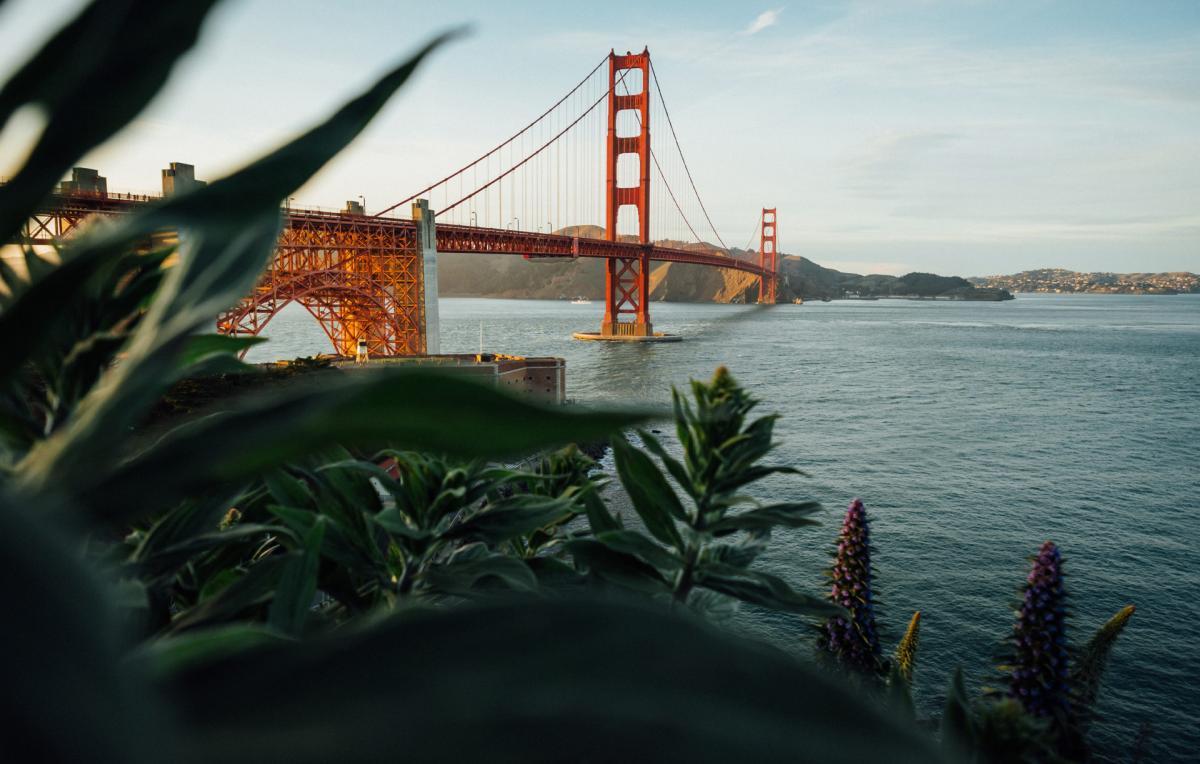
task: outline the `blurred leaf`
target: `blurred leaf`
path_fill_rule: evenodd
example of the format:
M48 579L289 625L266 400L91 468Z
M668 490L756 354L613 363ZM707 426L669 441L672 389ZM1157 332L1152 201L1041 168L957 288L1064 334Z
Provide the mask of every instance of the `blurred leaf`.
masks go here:
M339 443L368 447L388 443L464 457L498 457L531 451L584 437L597 438L648 417L637 411L592 412L542 407L460 377L415 370L383 370L345 374L337 379L304 384L243 399L234 408L186 423L109 473L87 472L75 485L93 518L123 522L184 496L208 490L213 486L235 484Z
M395 761L398 751L412 761L634 761L660 757L683 761L786 761L828 764L886 760L891 764L930 763L942 760L931 741L840 684L780 653L653 610L584 600L515 604L437 613L415 612L359 633L343 632L335 639L252 650L181 672L166 683L189 733L179 746L181 762L260 762ZM230 698L254 698L252 703L230 703Z
M268 624L283 634L298 635L302 633L312 606L317 587L317 575L326 525L325 517L318 517L304 538L301 554L289 561L283 572L269 609Z
M889 676L887 686L887 698L888 706L897 717L915 721L916 715L911 693L911 682L903 676L898 662L893 661L889 669Z
M821 503L814 501L774 504L736 514L726 516L708 527L713 535L719 537L738 531L749 530L769 530L775 527L786 527L793 528L820 524L809 517L822 509Z
M845 610L822 599L797 592L780 578L758 571L744 569L712 561L699 567L696 584L746 602L778 610L783 610L818 617L845 616Z
M446 35L438 37L320 125L276 151L231 176L187 194L174 197L71 240L64 249L64 260L95 258L94 250L119 250L160 228L182 228L179 265L171 269L157 298L134 332L126 358L87 395L70 425L38 445L21 466L21 482L28 490L42 490L54 479L85 494L87 477L114 457L114 444L165 389L190 337L250 291L274 249L279 229L279 204L283 197L301 185L356 136L424 58Z
M178 59L188 52L198 38L200 27L216 0L195 0L185 3L164 3L157 0L95 0L54 36L0 89L0 127L23 104L40 104L48 114L47 124L20 170L0 190L0 241L8 242L31 213L76 160L123 128L144 108L165 83Z
M189 337L186 344L179 357L179 367L184 370L208 360L214 356L234 356L254 346L268 341L266 337L248 336L233 336L217 334L202 334Z
M196 666L202 666L254 648L285 642L288 638L270 629L254 624L236 623L225 626L156 639L139 650L130 660L130 664L144 664L152 675L166 678Z
M951 758L959 756L966 758L974 750L976 735L972 712L966 691L961 668L956 668L948 690L941 722L941 731L942 747L944 754Z
M164 743L173 731L171 719L161 712L161 699L118 663L125 640L111 605L111 593L102 587L103 576L80 564L73 550L54 530L26 512L31 509L44 516L49 507L18 507L0 493L0 599L7 611L0 634L0 669L4 678L0 759L54 761L159 762Z
M651 534L661 541L681 550L683 543L672 518L686 522L687 516L674 491L651 459L642 452L632 447L621 434L611 437L614 460L620 482L628 495L635 510Z

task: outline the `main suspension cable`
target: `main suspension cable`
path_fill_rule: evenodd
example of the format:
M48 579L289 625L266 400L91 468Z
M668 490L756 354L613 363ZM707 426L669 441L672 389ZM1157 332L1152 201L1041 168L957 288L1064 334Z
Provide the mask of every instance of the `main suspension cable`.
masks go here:
M653 63L651 60L650 69L655 86L657 92L673 138L687 177L702 211L719 243L728 251L729 247L723 242L708 213L699 194L689 169L667 107L662 92Z
M474 167L523 135L579 90L609 59L606 55L577 85L544 112L518 132L480 157L440 180L375 214L374 217L379 217L415 199L455 177Z

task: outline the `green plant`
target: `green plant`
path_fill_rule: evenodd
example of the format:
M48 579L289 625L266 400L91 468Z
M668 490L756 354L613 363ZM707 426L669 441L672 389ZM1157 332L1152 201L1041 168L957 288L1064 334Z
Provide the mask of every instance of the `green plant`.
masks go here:
M747 423L747 416L757 403L722 366L709 383L691 382L693 405L675 389L672 395L677 436L683 453L683 462L673 457L651 433L640 431L640 438L689 500L686 507L662 470L649 455L619 435L611 440L618 477L646 531L624 528L610 513L589 514L594 538L573 540L565 544L579 568L610 584L651 594L681 605L704 603L694 595L700 590L765 607L813 615L829 615L843 612L840 608L798 592L780 578L751 567L775 527L795 528L813 524L811 517L821 506L811 501L762 505L742 493L747 486L772 474L796 472L793 468L760 464L773 447L772 432L776 416L765 416Z
M55 267L33 260L28 284L4 274L12 296L0 309L5 467L0 492L0 595L16 617L5 623L0 661L7 687L0 755L52 761L382 761L403 758L628 758L669 744L678 755L858 761L884 750L897 762L931 760L929 741L794 661L663 613L607 602L546 600L386 617L370 599L415 564L410 591L437 591L436 572L505 549L510 563L529 565L557 546L563 517L602 511L593 482L568 455L514 481L530 489L507 497L492 489L507 483L470 460L527 453L577 439L593 440L645 420L641 411L582 412L539 408L457 379L418 373L353 375L230 400L153 440L135 432L162 392L181 377L228 364L244 342L199 334L253 283L275 244L279 202L357 134L436 42L299 139L226 179L67 241ZM0 240L8 240L69 164L129 121L165 81L177 56L191 44L212 2L176 6L139 0L95 0L0 91L0 126L23 103L44 106L50 125L13 182L0 187ZM367 605L361 614L314 638L312 602L319 586L345 608ZM181 231L178 263L166 268L161 253L138 253L148 233L165 227ZM337 586L339 555L378 550L370 576ZM367 456L379 446L394 447L398 479Z
M1135 610L1129 605L1103 624L1081 653L1071 650L1066 635L1068 619L1061 552L1053 542L1045 542L1033 559L1012 633L1006 641L1006 663L999 666L1005 689L987 691L984 698L972 704L964 689L961 672L955 673L942 722L943 743L948 749L976 762L1044 761L1090 761L1091 753L1087 739L1088 726L1095 716L1093 708L1109 653Z

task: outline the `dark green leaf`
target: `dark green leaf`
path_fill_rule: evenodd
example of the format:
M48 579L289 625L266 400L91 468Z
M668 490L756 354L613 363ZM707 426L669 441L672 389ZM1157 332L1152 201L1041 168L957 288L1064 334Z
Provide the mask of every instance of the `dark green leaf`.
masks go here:
M40 104L48 114L47 124L20 170L0 190L0 241L9 241L23 222L76 160L126 126L149 102L165 83L175 64L196 42L201 25L216 0L196 0L178 4L147 0L95 0L45 44L0 90L0 129L16 109L25 104Z
M763 572L737 568L726 564L711 562L700 566L697 576L697 585L719 592L743 601L769 608L819 617L828 617L846 615L843 609L822 599L797 592L781 579Z
M356 634L343 632L337 638L254 650L180 672L166 686L190 735L180 743L180 762L340 761L393 762L399 750L411 761L639 761L651 758L685 761L779 761L844 764L886 760L890 764L932 764L942 759L928 738L851 691L849 685L807 668L787 656L654 609L585 601L528 603L410 614ZM232 698L252 698L254 702L232 703Z
M150 642L136 654L135 661L144 662L150 674L161 677L168 677L198 665L203 665L238 654L249 649L286 642L288 638L277 632L256 624L237 623L225 626L166 637Z
M176 633L199 627L221 624L243 615L250 609L265 604L270 601L285 568L298 553L272 555L252 565L242 577L225 588L218 594L179 616L172 624L171 630Z
M267 341L266 337L244 336L233 336L216 334L192 335L187 341L179 357L180 368L184 370L208 360L213 356L235 356L254 346Z
M687 521L687 516L674 491L651 459L642 452L632 447L624 437L618 434L612 437L611 442L618 476L636 511L651 534L661 541L681 550L683 545L679 533L674 524L674 520Z
M667 581L657 569L633 555L618 551L596 540L580 539L567 542L564 546L579 567L608 582L637 591L655 594L664 593L667 589Z
M537 588L538 580L523 561L509 556L496 554L474 559L455 561L432 568L426 576L426 583L437 593L468 597L479 593L477 590L481 582L491 579L498 580L511 589L521 591L531 591Z
M600 533L596 535L596 539L611 549L628 555L632 555L662 571L671 571L676 570L682 565L682 561L675 554L638 532L626 530L619 530Z
M950 758L962 757L967 758L968 753L974 749L975 734L973 716L966 691L961 668L956 668L948 690L941 722L941 736L943 752Z
M298 635L302 633L312 607L317 585L317 575L326 525L325 517L318 517L304 538L301 555L290 560L283 572L269 609L268 624L283 634Z
M241 401L234 410L191 421L175 430L110 473L87 470L72 484L93 516L113 521L127 520L182 497L210 489L214 485L235 484L338 443L368 447L388 443L465 457L502 456L535 450L583 437L596 438L648 417L640 411L595 412L543 407L462 378L427 371L381 370L377 372L347 373L333 380L294 386ZM460 437L465 431L475 434L470 438Z
M571 514L570 502L558 499L548 499L544 497L518 495L502 503L491 507L451 527L444 535L448 538L457 538L481 541L488 544L498 544L530 533L553 523Z
M775 504L726 516L708 527L713 535L719 537L738 531L757 530L768 530L779 526L792 528L819 524L809 517L822 509L820 503L813 501L807 502L785 503Z

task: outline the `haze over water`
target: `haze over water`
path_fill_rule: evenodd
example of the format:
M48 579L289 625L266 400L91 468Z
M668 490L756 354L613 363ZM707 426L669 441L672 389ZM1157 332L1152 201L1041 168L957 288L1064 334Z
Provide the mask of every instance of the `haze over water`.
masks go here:
M1139 608L1115 650L1101 698L1095 745L1104 759L1125 761L1141 723L1152 723L1151 760L1188 760L1200 746L1193 718L1200 699L1194 678L1200 674L1200 551L1200 296L1023 295L1009 303L898 301L816 303L761 311L739 306L655 303L651 312L657 329L686 336L683 344L618 345L572 341L571 331L597 328L603 304L473 299L441 299L442 352L477 352L481 323L487 351L567 358L569 397L581 403L669 401L669 385L707 377L723 363L762 400L761 413L779 412L777 461L798 465L811 476L770 480L756 493L766 500L816 498L827 505L822 527L775 534L766 562L803 591L825 591L823 575L846 502L859 495L871 511L884 644L894 645L913 610L923 611L916 700L926 713L938 711L952 668L962 665L969 682L991 684L994 652L1012 624L1014 604L1032 553L1048 538L1063 547L1073 614L1071 641L1081 646L1099 624L1128 602ZM302 309L292 307L269 326L272 342L255 351L252 361L328 352L328 341ZM802 620L743 609L737 622L784 646L810 642Z

